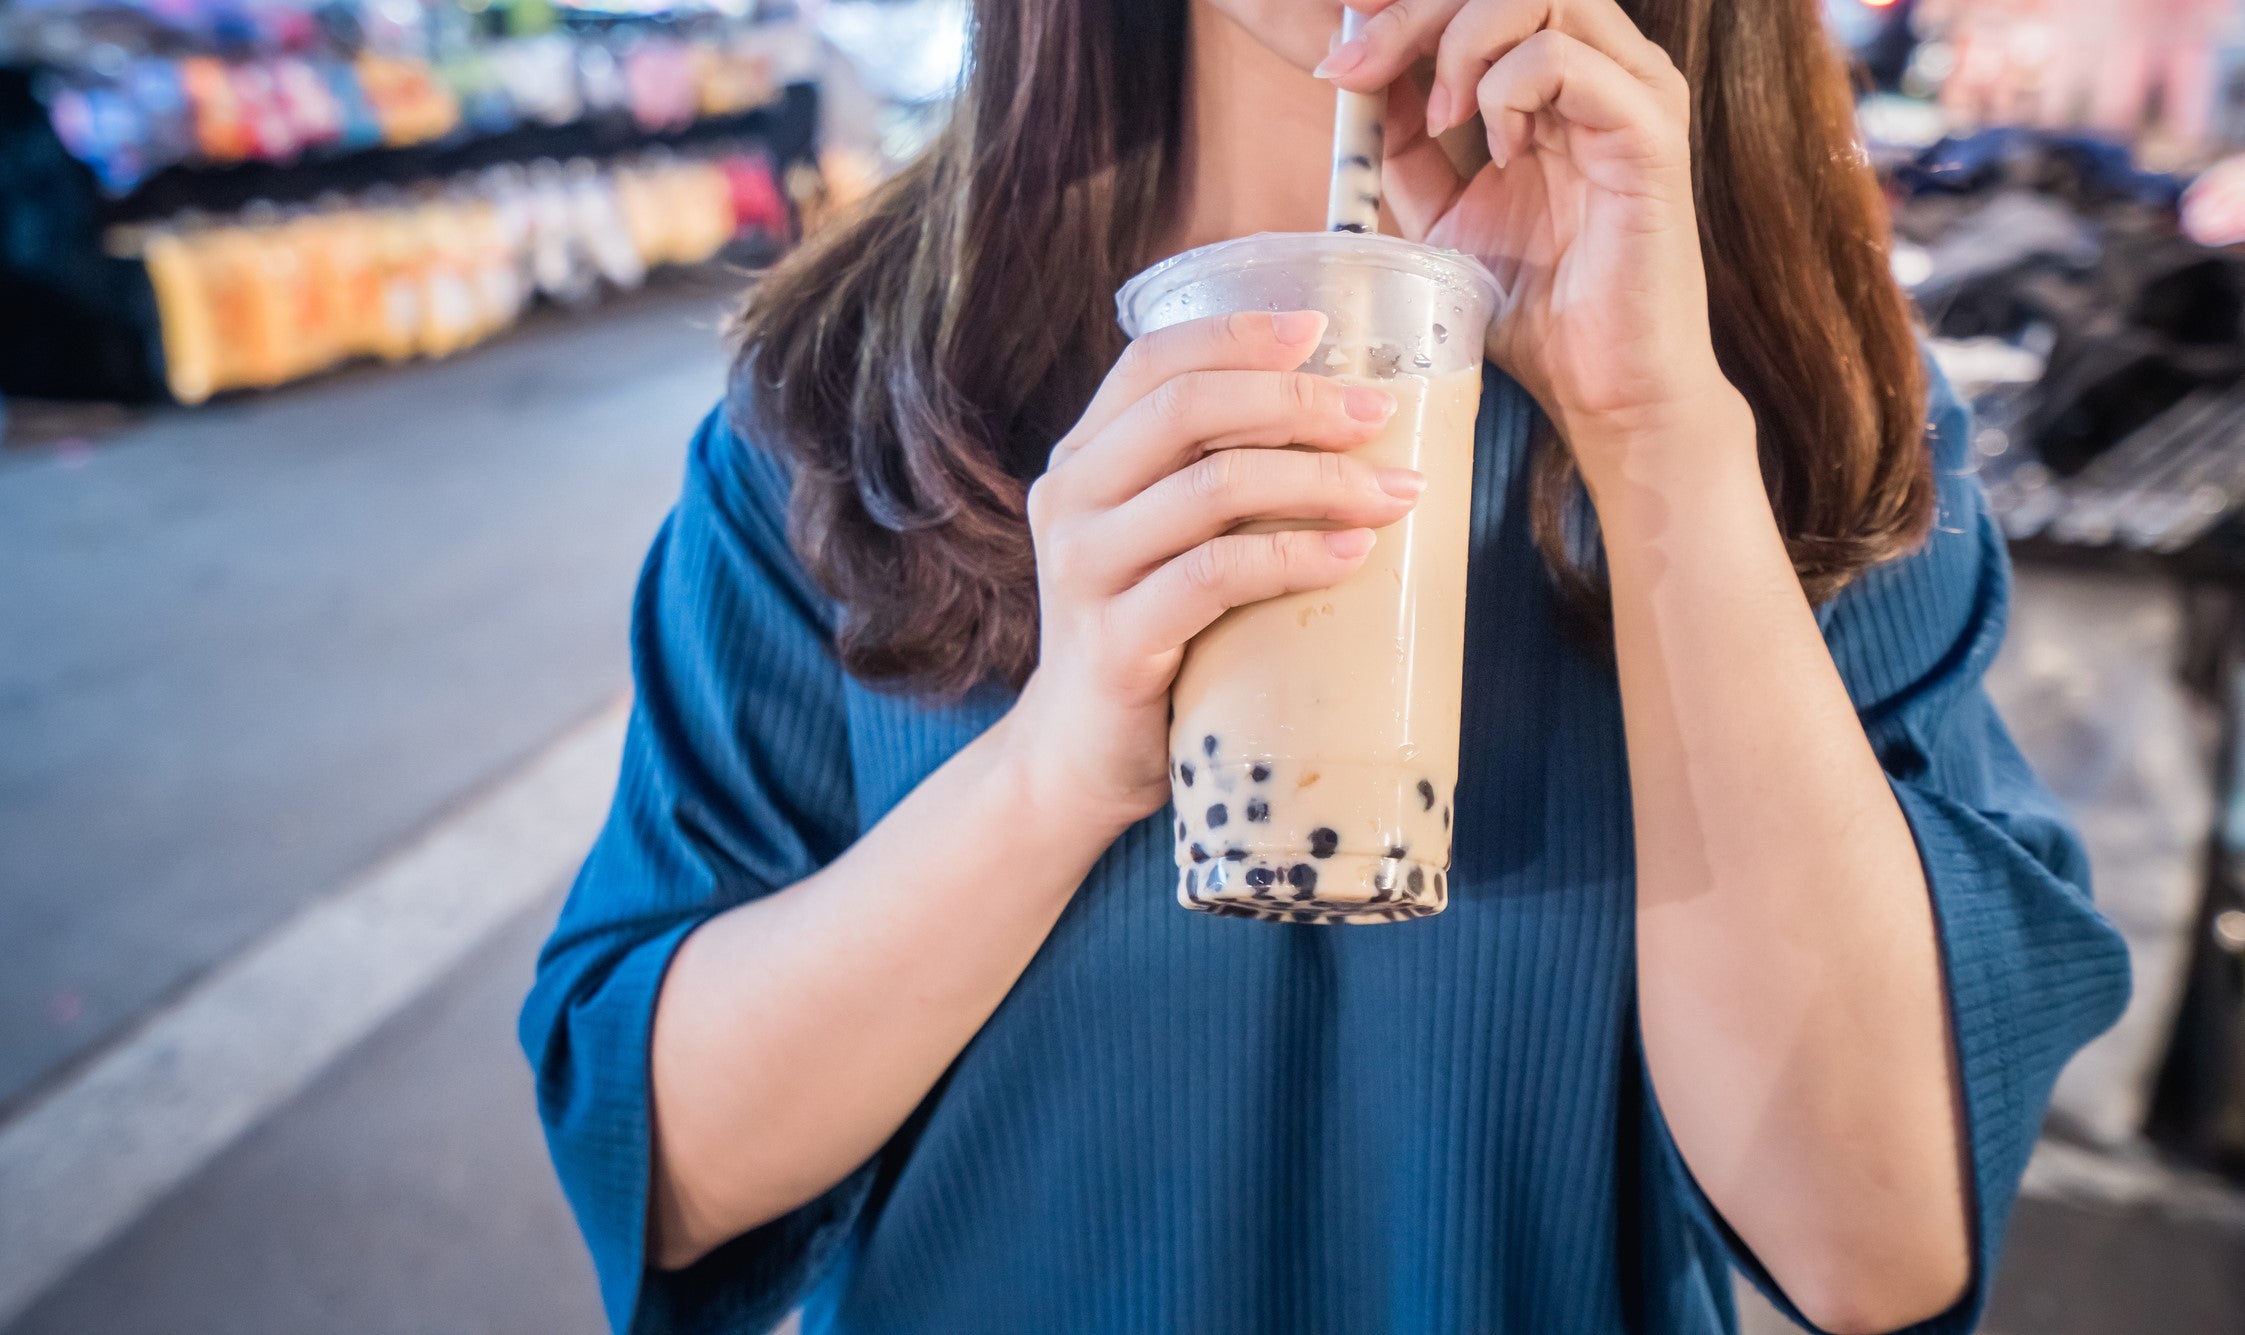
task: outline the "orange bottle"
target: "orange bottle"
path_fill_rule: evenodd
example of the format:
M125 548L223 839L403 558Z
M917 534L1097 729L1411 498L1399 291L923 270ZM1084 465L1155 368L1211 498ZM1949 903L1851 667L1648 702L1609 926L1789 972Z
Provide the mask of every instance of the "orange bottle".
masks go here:
M190 239L166 227L149 232L142 245L142 257L156 300L166 383L174 400L190 406L207 400L217 388L218 350L211 300L199 258Z

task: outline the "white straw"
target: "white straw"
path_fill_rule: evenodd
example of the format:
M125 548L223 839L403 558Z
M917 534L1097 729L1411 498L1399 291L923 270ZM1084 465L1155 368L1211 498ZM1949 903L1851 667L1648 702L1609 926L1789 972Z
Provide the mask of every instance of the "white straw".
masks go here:
M1363 94L1340 89L1337 94L1327 231L1378 232L1383 129L1386 110L1386 90ZM1361 32L1366 18L1353 9L1344 9L1342 41L1354 40Z

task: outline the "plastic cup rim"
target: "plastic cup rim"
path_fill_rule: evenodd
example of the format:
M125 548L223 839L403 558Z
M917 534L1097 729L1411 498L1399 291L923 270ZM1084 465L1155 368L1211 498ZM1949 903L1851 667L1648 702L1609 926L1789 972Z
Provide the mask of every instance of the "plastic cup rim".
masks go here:
M1389 271L1430 277L1443 270L1480 289L1485 303L1493 311L1503 289L1494 275L1482 262L1464 253L1380 233L1306 232L1264 232L1211 243L1159 260L1125 282L1115 296L1118 322L1129 337L1139 337L1141 320L1158 296L1209 271L1254 267L1273 261L1298 262L1304 253L1325 261L1349 260Z

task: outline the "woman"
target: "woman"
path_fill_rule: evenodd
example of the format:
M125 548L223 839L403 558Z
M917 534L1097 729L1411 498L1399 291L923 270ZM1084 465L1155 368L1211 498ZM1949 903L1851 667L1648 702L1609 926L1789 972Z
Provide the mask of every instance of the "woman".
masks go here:
M1838 65L1804 0L1367 0L1364 38L1329 50L1331 0L981 0L969 81L946 137L857 215L778 267L748 305L731 409L707 423L638 595L638 698L617 804L547 950L523 1022L551 1141L619 1329L757 1331L802 1299L811 1331L1719 1331L1731 1326L1726 1260L1805 1321L1833 1333L1971 1326L2054 1073L2122 1004L2125 956L2087 901L2081 851L2012 748L1978 683L1999 638L2008 578L1952 399L1927 396ZM1160 255L1233 235L1320 225L1333 88L1392 88L1387 185L1397 231L1482 255L1507 283L1480 422L1461 789L1450 911L1414 925L1331 929L1205 919L1171 902L1164 730L1180 645L1227 607L1340 580L1414 500L1420 479L1342 459L1390 410L1383 397L1295 374L1321 323L1296 313L1194 322L1120 348L1109 299L1122 278ZM1464 176L1429 133L1463 125L1491 159ZM1339 525L1232 537L1254 518Z

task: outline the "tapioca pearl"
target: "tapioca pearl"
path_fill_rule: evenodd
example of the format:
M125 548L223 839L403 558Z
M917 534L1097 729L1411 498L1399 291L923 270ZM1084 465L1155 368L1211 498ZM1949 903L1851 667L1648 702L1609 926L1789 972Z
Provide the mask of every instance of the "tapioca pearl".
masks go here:
M1245 877L1247 884L1258 889L1270 887L1275 881L1277 876L1270 867L1257 866L1246 869Z
M1271 770L1267 764L1257 763L1250 767L1249 774L1252 781L1256 783L1266 782L1270 778Z
M1270 817L1270 808L1268 802L1259 797L1248 799L1243 812L1244 818L1250 823L1266 823Z
M1186 839L1188 834L1188 829L1186 821L1181 817L1177 820L1176 827L1176 838L1181 841Z
M1308 892L1314 889L1319 875L1315 868L1305 863L1296 863L1287 869L1287 882L1299 891Z
M1408 889L1414 896L1424 892L1426 879L1424 869L1414 865L1410 870L1407 880Z
M1424 810L1431 811L1434 807L1436 798L1434 789L1430 781L1422 778L1416 785L1417 792L1421 798Z
M1216 803L1209 806L1206 813L1206 821L1210 828L1220 828L1226 825L1229 819L1228 807L1222 803Z
M1217 737L1213 734L1204 735L1202 746L1204 755L1211 758L1215 756L1219 745Z
M1234 846L1226 849L1222 856L1225 860L1236 861L1245 861L1249 855L1246 849Z
M1228 864L1219 861L1208 865L1205 870L1204 886L1211 893L1215 893L1225 886L1230 880Z
M1311 856L1319 859L1330 858L1338 849L1338 833L1329 827L1319 827L1310 831L1309 840Z
M1384 857L1393 860L1399 860L1405 857L1408 851L1407 844L1389 844L1384 853Z
M1452 819L1452 809L1449 804L1445 804L1443 810L1443 825L1446 830L1451 827Z
M1178 776L1183 785L1189 788L1193 786L1194 780L1194 767L1189 762L1179 761L1177 768Z
M1304 910L1291 910L1286 916L1289 921L1295 923L1313 923L1319 920L1320 915L1314 911Z
M1187 895L1190 896L1197 892L1197 871L1191 867L1185 870L1184 884Z
M1207 862L1209 858L1209 854L1201 844L1195 842L1189 846L1189 855L1193 863L1197 864Z
M1446 893L1447 885L1446 873L1438 871L1434 877L1434 883L1437 893Z

